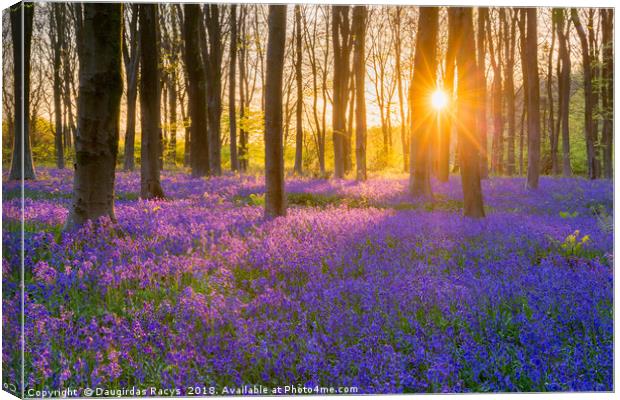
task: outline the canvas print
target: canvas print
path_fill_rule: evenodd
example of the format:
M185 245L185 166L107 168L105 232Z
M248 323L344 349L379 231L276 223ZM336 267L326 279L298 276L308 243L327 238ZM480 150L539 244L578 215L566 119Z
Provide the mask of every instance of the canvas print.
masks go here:
M2 390L20 398L269 395L326 395L513 392L613 392L614 174L614 9L576 8L341 4L37 2L18 2L2 12Z

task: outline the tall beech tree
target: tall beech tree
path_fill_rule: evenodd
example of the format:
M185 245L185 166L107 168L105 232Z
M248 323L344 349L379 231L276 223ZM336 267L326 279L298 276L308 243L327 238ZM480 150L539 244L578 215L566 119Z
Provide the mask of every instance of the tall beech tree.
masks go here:
M231 171L237 171L239 167L237 152L236 97L235 95L236 85L236 73L237 51L238 44L237 25L237 4L231 4L230 9L230 25L229 70L229 85L228 89L229 97L229 119L230 153Z
M265 184L266 188L265 203L265 215L269 217L286 215L286 202L284 180L283 137L282 108L282 88L286 34L286 5L269 5L268 23L267 64L265 95Z
M13 81L14 93L14 134L12 158L9 176L9 180L32 180L37 179L32 158L30 131L30 80L31 48L34 12L35 3L20 2L10 7L11 35L13 46L13 53L14 77Z
M558 128L556 124L554 101L553 78L553 61L556 37L556 23L554 11L552 11L551 26L551 42L550 46L544 45L545 49L548 49L547 75L546 78L546 91L548 115L547 117L548 123L547 129L549 134L550 150L551 173L556 176L559 172L558 145L559 145Z
M247 146L248 142L247 137L248 134L244 126L246 105L248 104L248 80L246 71L247 65L247 35L246 31L247 6L241 6L240 11L239 25L240 33L240 41L238 49L239 53L239 105L240 103L239 112L240 127L239 132L239 145L237 155L238 156L239 168L242 171L247 171L249 163Z
M613 94L614 84L614 65L613 42L613 36L614 10L610 9L600 9L602 30L602 58L603 62L602 69L602 78L603 82L601 94L602 98L602 107L603 121L602 136L603 176L609 179L613 178L613 136L614 98Z
M352 44L352 36L350 30L349 14L350 6L334 5L332 8L332 37L334 54L333 75L333 98L332 115L334 155L334 177L339 179L344 177L345 171L345 137L347 133L346 120L347 98L349 90L349 61Z
M460 145L460 167L464 201L463 215L467 217L480 218L485 217L480 179L479 142L476 133L478 114L478 109L480 102L479 93L482 82L478 78L475 54L472 7L459 7L454 9L454 18L459 32L460 44L456 52L457 76L457 106L456 117L459 122L456 126Z
M207 134L206 95L205 73L199 41L200 35L199 31L201 14L200 4L184 4L184 22L183 33L185 48L184 55L188 81L188 96L190 125L190 163L193 177L204 176L210 174L209 153Z
M207 108L209 166L211 174L218 176L221 175L221 115L222 111L221 90L221 85L222 75L221 71L223 50L222 41L222 30L220 20L220 5L214 4L209 4L204 6L204 21L208 34L208 47L203 46L203 61L205 65L206 76Z
M486 34L486 20L488 17L488 7L479 7L478 10L476 41L477 49L477 54L478 78L480 82L479 93L480 102L478 110L478 118L477 127L480 140L480 172L481 178L488 178L488 172L487 127L487 89L486 66L486 44L485 40Z
M460 45L459 28L458 23L460 22L456 17L455 8L448 8L448 36L447 47L445 57L445 72L443 86L451 104L453 100L456 54ZM437 164L437 179L442 182L447 182L449 178L450 151L450 147L453 116L451 112L441 112L438 117L440 120L440 125L438 135Z
M594 131L594 121L593 117L594 107L594 101L592 75L592 66L588 40L585 30L580 20L577 9L573 8L570 10L571 19L575 27L581 44L582 52L583 73L584 85L584 101L585 99L584 113L586 150L588 170L588 175L590 179L597 179L596 168L596 155Z
M139 4L140 42L142 47L140 65L141 65L140 94L141 124L141 197L147 199L164 197L164 193L161 187L160 178L160 154L162 150L160 118L161 85L160 81L159 64L158 11L158 4Z
M295 6L295 81L297 84L297 101L295 105L295 173L301 175L302 173L302 163L304 140L304 131L302 123L302 115L304 106L303 91L302 61L303 57L301 44L302 40L301 27L301 5L297 4Z
M522 75L522 93L523 103L521 117L521 122L519 142L519 171L520 175L525 175L525 167L524 154L525 156L524 145L525 130L526 121L528 98L528 78L526 65L527 63L526 36L526 9L521 7L518 11L519 18L518 22L519 34L519 52Z
M76 155L72 202L66 226L69 228L82 225L85 221L107 216L115 222L114 199L115 168L118 150L120 105L123 87L122 72L121 40L123 28L123 8L121 3L84 3L80 8L81 26L76 27L80 31L79 56L80 67L79 80L78 125L75 145Z
M165 54L162 61L163 65L162 68L163 74L162 85L166 88L167 96L167 105L168 117L164 121L168 132L167 149L161 149L166 151L165 157L172 165L176 165L177 134L179 126L178 122L177 107L179 99L179 72L178 74L180 46L179 30L176 5L164 5L159 6L161 34L159 34ZM165 95L161 101L166 101Z
M138 77L140 54L140 39L137 31L138 17L138 4L130 4L126 10L130 12L129 28L125 33L123 37L123 55L125 70L127 89L126 123L123 168L126 171L133 171L135 167L135 134Z
M49 15L50 28L49 33L52 49L53 89L54 117L55 122L54 129L54 138L56 158L56 165L58 169L64 169L63 123L62 94L63 87L61 78L62 58L61 56L65 31L64 24L65 21L64 10L65 5L60 3L52 3Z
M566 18L564 9L554 9L553 11L557 33L559 50L558 59L560 66L558 81L558 126L557 131L561 133L562 141L562 172L563 176L568 177L572 175L571 168L570 156L569 117L570 90L571 80L571 64L569 47L568 42L568 32L565 31L565 22Z
M393 24L394 38L394 47L395 69L399 106L400 124L401 141L403 156L403 172L407 171L409 163L409 139L405 110L405 104L406 102L403 87L403 82L402 51L402 40L401 38L402 16L404 9L402 6L396 6L395 8Z
M540 106L539 77L537 51L538 47L537 41L538 37L537 32L537 8L527 8L524 14L526 18L526 37L525 48L528 55L525 67L525 74L527 77L527 99L528 153L528 161L526 187L529 189L538 189L540 170L540 152L541 144L540 121Z
M515 46L516 30L516 19L513 14L513 10L507 10L503 22L504 26L503 30L504 36L504 93L506 109L507 129L507 144L506 148L507 152L506 168L505 171L507 175L513 175L516 171L516 158L515 154L516 134L515 98L514 79Z
M435 112L431 108L430 99L433 92L436 88L438 17L438 7L422 7L419 13L417 38L416 39L413 76L408 95L411 112L410 131L411 136L410 147L411 160L410 165L409 191L411 195L432 198L432 189L430 183L430 148L431 138L436 127Z
M365 181L367 178L366 153L367 141L365 89L366 65L365 60L365 40L367 17L368 12L366 6L355 6L353 10L352 23L352 27L354 38L354 57L353 61L355 86L355 125L356 129L355 133L356 137L356 174L357 180Z
M491 169L493 173L500 174L504 172L503 167L503 154L504 150L503 145L504 140L503 133L503 105L502 74L502 27L500 23L497 29L494 41L493 34L493 26L491 22L491 17L486 19L487 25L488 45L493 74L491 97L491 110L493 125L493 134L491 144ZM499 17L500 21L505 18L505 8L499 8Z
M77 55L74 50L75 49L74 40L74 28L71 23L71 6L64 5L64 15L65 21L63 25L64 29L61 46L63 81L62 83L64 87L63 94L63 101L65 113L64 127L64 143L66 150L72 150L76 131L74 109L72 98L76 96L76 88L74 74L77 67Z

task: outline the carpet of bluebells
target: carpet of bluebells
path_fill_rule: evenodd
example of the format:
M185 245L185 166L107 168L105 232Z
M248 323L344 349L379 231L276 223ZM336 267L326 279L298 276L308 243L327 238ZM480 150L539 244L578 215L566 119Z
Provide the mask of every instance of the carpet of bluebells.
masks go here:
M445 183L434 182L435 202L409 199L404 178L376 178L365 183L294 178L287 180L289 215L271 220L263 218L264 185L261 177L232 175L200 180L179 172L163 172L162 185L169 199L156 201L139 200L139 173L117 173L116 226L104 220L75 231L63 231L72 190L72 172L42 169L36 182L25 182L25 389L92 387L114 388L154 386L185 389L189 386L290 385L357 386L360 393L518 391L613 391L613 182L543 177L538 191L525 191L523 178L493 178L483 183L487 219L473 220L461 216L462 194L458 176ZM19 333L20 210L19 185L3 182L3 260L4 376L18 381L20 368Z

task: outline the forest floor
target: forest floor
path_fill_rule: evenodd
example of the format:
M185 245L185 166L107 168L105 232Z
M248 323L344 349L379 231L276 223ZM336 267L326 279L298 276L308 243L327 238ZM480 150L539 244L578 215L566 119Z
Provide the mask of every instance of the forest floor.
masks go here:
M367 182L287 179L289 209L286 217L266 221L263 216L264 185L261 177L235 176L196 180L180 173L163 172L162 185L170 200L139 201L139 173L117 173L116 229L90 224L78 231L63 232L72 190L72 172L41 168L38 181L25 183L26 388L92 387L115 388L156 386L180 389L184 395L188 386L227 386L252 385L356 386L360 393L413 392L613 390L613 182L542 177L539 191L526 192L523 178L494 178L482 182L487 218L480 220L463 219L460 179L453 176L448 184L434 182L435 202L414 201L406 195L406 179L373 179ZM18 185L3 182L3 250L4 377L17 379L20 349L12 344L19 338L19 238L20 202Z

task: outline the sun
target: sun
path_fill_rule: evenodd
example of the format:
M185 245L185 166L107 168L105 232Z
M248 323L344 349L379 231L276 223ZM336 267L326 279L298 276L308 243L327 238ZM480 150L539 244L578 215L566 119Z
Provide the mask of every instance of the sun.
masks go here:
M443 90L439 89L437 89L432 93L431 98L431 103L433 108L437 110L440 110L444 108L448 103L448 99L447 95Z

